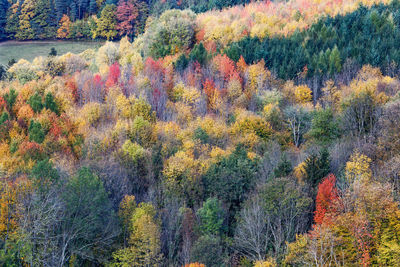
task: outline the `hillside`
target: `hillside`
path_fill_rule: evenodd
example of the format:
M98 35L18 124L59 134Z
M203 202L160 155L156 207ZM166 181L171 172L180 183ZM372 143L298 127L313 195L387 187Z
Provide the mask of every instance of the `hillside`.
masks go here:
M400 154L400 67L400 5L399 1L293 1L284 2L258 2L226 8L234 3L229 1L179 2L179 7L186 5L199 13L218 3L220 9L197 14L187 9L171 9L149 19L142 35L124 37L118 42L107 42L98 49L88 49L82 53L40 56L31 61L23 59L0 68L0 266L183 266L187 267L232 266L396 266L400 260L400 188L399 184ZM178 2L158 1L168 6ZM136 1L121 2L117 5L129 5ZM106 1L103 10L113 5Z

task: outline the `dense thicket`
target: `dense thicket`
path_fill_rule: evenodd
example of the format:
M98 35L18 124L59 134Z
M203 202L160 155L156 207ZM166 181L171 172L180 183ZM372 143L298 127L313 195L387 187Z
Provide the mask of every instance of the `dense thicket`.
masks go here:
M303 75L308 77L319 76L332 77L349 64L361 66L367 64L379 67L383 70L393 71L398 70L400 62L400 54L395 44L400 41L400 1L394 1L389 5L376 5L371 8L361 7L349 14L323 18L306 30L295 33L288 37L267 37L263 39L247 37L240 41L232 44L224 50L226 54L235 61L239 60L240 56L244 57L246 63L253 63L263 59L267 67L279 77L283 79L294 79Z

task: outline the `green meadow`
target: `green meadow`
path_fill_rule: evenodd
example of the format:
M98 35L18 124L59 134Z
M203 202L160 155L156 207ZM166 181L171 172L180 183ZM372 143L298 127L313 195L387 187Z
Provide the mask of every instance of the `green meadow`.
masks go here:
M89 42L55 41L30 41L24 42L10 41L0 43L0 64L6 65L11 59L15 59L17 61L22 58L31 61L36 57L41 56L47 56L53 46L56 50L58 55L64 54L68 52L75 53L80 53L87 49L91 48L96 49L100 47L104 42Z

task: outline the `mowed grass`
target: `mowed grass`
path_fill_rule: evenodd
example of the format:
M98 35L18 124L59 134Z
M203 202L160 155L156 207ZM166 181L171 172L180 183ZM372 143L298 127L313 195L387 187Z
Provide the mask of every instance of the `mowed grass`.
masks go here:
M60 55L64 54L68 52L75 53L80 53L89 48L98 49L104 42L83 42L61 41L32 41L26 42L10 41L0 43L0 64L4 65L8 64L9 60L14 59L17 61L22 58L31 61L36 57L41 56L47 56L53 46L57 50L57 54Z

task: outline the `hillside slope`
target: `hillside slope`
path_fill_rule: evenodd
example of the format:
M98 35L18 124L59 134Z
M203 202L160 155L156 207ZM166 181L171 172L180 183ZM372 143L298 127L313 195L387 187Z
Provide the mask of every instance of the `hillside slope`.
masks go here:
M214 15L235 22L238 17L228 15L241 9L243 18L251 8L282 14L302 2L274 3L255 3L222 11L197 15L188 10L169 10L150 22L144 34L131 43L127 36L118 43L108 42L97 50L89 49L79 54L52 55L35 58L32 62L21 60L0 72L0 266L176 266L196 267L215 266L395 266L399 262L400 196L399 176L400 164L400 82L399 75L400 1L357 7L357 2L338 2L322 1L311 4L327 11L329 6L342 7L344 14L311 18L311 12L306 15L307 26L288 18L300 31L283 34L281 26L271 36L251 37L251 30L226 41L206 38L209 28L200 23L211 23Z

